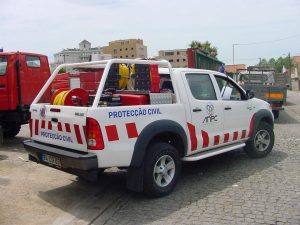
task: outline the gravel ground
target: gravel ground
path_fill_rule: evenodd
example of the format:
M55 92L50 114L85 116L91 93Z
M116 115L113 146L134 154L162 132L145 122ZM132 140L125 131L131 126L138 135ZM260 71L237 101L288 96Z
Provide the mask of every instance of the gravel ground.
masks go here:
M0 148L0 224L92 224L279 224L300 224L300 125L300 92L288 92L288 103L275 125L275 131L276 139L274 149L265 159L249 159L241 149L218 156L193 163L185 163L180 181L173 193L163 198L151 199L139 194L126 191L126 175L125 171L113 169L107 171L99 182L91 183L80 180L76 177L44 166L29 162L21 143L28 135L28 127L24 126L16 139L5 140L4 146Z

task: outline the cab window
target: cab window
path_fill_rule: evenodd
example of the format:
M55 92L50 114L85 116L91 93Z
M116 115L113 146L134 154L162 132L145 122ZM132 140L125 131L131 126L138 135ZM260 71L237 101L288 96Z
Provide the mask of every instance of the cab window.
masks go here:
M189 86L192 94L195 99L202 100L217 100L214 88L211 80L208 74L187 74L186 77Z
M6 74L7 64L7 57L0 57L0 75L5 75Z
M215 75L216 80L223 100L231 100L236 101L245 100L247 99L245 95L241 89L235 84L230 80L224 77Z
M41 63L40 62L40 58L36 56L26 56L26 63L28 67L30 67L39 68Z

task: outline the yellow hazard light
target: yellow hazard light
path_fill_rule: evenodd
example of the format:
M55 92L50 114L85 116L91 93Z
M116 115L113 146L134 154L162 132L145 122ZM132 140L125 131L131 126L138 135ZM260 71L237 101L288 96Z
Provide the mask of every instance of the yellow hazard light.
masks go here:
M276 99L280 99L284 97L282 93L267 93L265 94L266 98L270 99L275 98Z

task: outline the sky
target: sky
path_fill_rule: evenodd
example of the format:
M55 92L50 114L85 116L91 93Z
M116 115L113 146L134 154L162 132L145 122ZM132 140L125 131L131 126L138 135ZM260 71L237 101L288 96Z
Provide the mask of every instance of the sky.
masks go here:
M127 0L0 0L0 48L3 47L4 51L25 51L48 55L50 63L54 61L53 54L65 48L78 48L79 42L85 39L92 43L92 47L105 46L111 41L120 39L139 38L143 40L148 49L148 57L157 56L159 50L179 49L187 48L192 41L196 40L201 42L208 41L218 48L218 59L228 64L233 64L233 43L235 63L244 63L248 65L258 64L259 58L286 57L290 52L291 56L300 55L300 0L217 0Z

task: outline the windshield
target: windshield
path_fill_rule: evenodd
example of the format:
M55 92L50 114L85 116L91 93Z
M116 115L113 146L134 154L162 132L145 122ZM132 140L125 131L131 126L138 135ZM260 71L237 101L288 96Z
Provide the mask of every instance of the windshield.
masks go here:
M4 75L6 73L7 63L7 57L0 57L0 75Z

